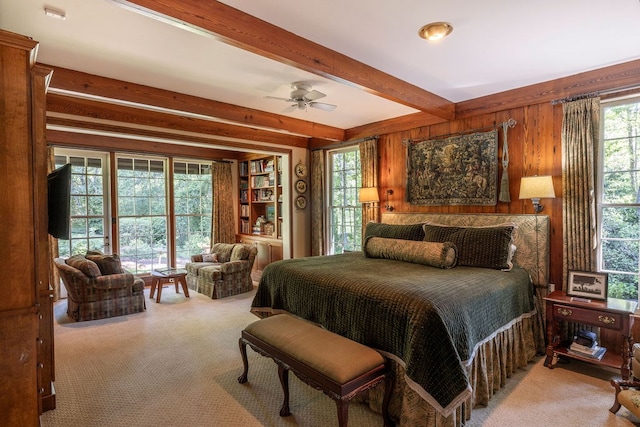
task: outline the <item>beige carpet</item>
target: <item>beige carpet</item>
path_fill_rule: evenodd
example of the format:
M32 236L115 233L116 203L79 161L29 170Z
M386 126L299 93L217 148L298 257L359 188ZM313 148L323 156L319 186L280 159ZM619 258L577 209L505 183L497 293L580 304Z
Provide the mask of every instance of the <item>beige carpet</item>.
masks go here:
M291 376L291 417L283 418L278 415L282 397L276 366L272 361L249 350L249 383L242 385L236 381L243 368L237 344L240 331L257 318L248 312L254 292L219 300L211 300L193 291L189 299L166 287L159 305L147 298L147 312L97 321L75 323L66 316L66 300L54 305L57 409L44 413L41 418L42 427L145 426L337 426L336 406L332 400ZM608 412L614 391L607 381L614 373L576 362L553 370L545 369L540 360L517 374L492 400L490 407L475 409L469 426L633 426L632 415L623 408L617 416ZM350 407L350 426L382 425L382 418L363 405L353 403Z

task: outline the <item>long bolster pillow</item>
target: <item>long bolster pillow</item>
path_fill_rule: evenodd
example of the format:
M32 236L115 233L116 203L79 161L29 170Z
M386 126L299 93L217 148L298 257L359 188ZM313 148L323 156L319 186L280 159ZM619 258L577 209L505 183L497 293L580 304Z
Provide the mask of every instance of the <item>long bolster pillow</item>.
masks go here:
M454 243L448 242L432 242L397 239L377 237L369 237L365 239L364 248L364 255L371 258L383 258L421 264L441 268L451 268L455 266L457 262L457 249Z

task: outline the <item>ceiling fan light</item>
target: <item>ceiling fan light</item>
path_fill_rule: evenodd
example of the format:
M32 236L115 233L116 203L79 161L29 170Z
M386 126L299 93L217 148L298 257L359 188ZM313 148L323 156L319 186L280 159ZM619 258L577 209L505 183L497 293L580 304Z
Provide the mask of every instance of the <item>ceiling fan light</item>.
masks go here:
M452 32L453 26L446 22L434 22L426 25L421 28L418 33L420 37L428 40L433 41L439 40L443 38Z

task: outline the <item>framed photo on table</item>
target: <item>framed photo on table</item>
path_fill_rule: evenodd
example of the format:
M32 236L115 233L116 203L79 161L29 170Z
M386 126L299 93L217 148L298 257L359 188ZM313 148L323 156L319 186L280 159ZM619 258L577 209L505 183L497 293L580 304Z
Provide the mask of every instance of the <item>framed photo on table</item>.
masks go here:
M570 271L569 274L567 286L567 296L597 300L607 300L608 282L608 274L599 272Z

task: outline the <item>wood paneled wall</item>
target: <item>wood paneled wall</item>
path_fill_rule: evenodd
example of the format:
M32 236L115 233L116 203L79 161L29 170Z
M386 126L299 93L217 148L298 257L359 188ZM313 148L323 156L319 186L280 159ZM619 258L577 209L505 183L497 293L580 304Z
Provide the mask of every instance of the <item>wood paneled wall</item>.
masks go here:
M380 175L379 180L380 194L391 188L394 193L390 197L390 205L398 212L473 213L502 213L523 214L534 213L531 201L518 199L521 176L544 175L554 176L555 199L543 199L544 210L541 214L550 216L550 249L551 253L550 268L550 282L560 287L562 283L562 192L561 182L562 166L561 141L562 117L562 104L554 105L547 102L413 129L412 130L381 135L378 144L380 160ZM511 203L498 202L496 206L422 206L412 205L406 202L406 151L403 140L431 138L454 133L499 125L499 161L498 184L502 175L501 161L503 144L503 134L500 124L510 118L516 120L516 125L508 130L509 174L510 193Z

